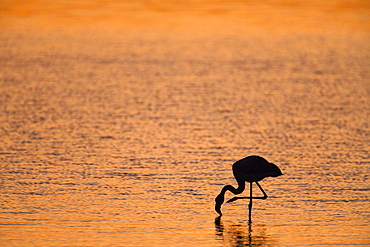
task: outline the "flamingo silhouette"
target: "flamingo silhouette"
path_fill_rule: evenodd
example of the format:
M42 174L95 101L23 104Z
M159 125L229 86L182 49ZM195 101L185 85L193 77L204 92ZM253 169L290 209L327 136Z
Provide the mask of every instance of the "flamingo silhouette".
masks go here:
M227 185L223 187L219 195L215 199L215 211L222 217L221 206L224 201L224 195L228 190L234 194L234 195L242 193L245 189L245 181L250 183L250 197L234 197L225 203L229 203L235 201L239 199L250 199L249 206L249 221L251 224L251 219L252 199L267 199L267 195L261 186L258 182L267 177L275 177L283 175L280 169L274 164L269 162L265 159L259 156L249 156L234 163L232 167L233 174L238 184L238 188L235 188L231 185ZM255 182L263 194L263 197L252 197L252 183Z

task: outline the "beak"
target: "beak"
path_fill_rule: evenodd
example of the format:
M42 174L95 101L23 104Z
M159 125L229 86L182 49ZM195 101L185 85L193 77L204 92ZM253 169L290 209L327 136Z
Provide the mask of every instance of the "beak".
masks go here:
M222 216L221 208L221 204L216 203L215 207L215 211L221 216Z
M222 216L221 207L222 203L223 205L224 200L224 196L223 194L219 194L215 199L215 211L221 216Z

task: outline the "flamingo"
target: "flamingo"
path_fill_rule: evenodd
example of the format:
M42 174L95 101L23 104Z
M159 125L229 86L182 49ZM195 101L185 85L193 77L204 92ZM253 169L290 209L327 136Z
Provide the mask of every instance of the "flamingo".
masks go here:
M219 215L219 217L222 216L221 207L224 201L224 195L228 190L234 194L234 195L242 193L245 189L245 181L250 183L250 197L234 197L225 203L229 203L235 201L239 199L250 199L249 206L249 223L251 223L251 219L252 199L267 199L267 195L261 186L258 182L267 177L277 177L283 175L280 169L274 164L269 162L265 159L259 156L249 156L240 160L239 160L232 165L233 174L238 184L238 188L235 188L231 185L224 186L219 194L215 199L215 210ZM263 194L263 197L252 197L252 183L255 182Z

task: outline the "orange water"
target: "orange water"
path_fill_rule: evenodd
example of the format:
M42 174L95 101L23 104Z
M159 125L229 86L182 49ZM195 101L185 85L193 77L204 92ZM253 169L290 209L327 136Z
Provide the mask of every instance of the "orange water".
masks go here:
M366 1L274 1L129 1L88 1L2 1L0 5L0 182L0 245L5 246L313 246L365 246L370 244L369 175L370 108L369 95L369 6ZM224 215L220 221L215 221L214 198L225 184L236 184L231 172L232 162L252 154L260 155L279 166L285 176L264 179L261 183L269 196L267 200L255 200L253 207L253 224L248 226L248 201L240 200L222 207Z

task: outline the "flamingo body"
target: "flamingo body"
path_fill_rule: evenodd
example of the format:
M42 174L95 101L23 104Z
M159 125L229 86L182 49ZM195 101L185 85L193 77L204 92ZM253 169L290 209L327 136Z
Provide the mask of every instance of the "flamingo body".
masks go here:
M275 177L283 175L280 169L274 164L269 162L265 159L259 156L249 156L234 163L232 167L234 177L237 181L256 182L260 181L266 177Z

